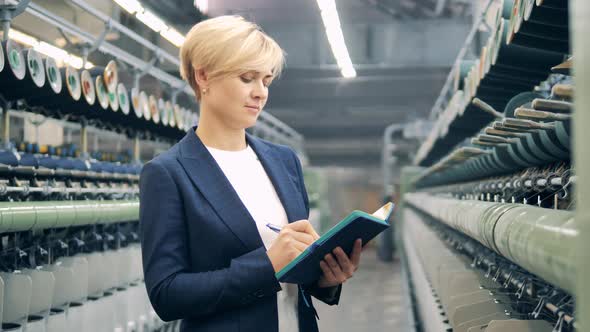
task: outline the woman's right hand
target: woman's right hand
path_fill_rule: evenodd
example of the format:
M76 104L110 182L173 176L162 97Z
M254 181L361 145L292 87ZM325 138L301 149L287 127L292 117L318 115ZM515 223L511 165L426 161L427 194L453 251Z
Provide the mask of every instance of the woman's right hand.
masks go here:
M288 264L316 240L320 237L313 228L308 220L300 220L284 226L278 236L267 251L267 254L276 273Z

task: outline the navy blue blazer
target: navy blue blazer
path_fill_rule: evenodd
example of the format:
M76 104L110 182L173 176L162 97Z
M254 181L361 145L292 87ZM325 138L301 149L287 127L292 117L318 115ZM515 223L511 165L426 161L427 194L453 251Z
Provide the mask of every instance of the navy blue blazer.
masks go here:
M144 165L140 180L140 232L145 283L151 303L158 315L165 321L182 319L181 331L266 332L278 332L278 318L276 294L281 288L258 231L255 222L216 162L196 134L193 127L180 142ZM277 192L290 222L308 218L309 206L299 159L290 147L270 143L247 134L246 139L259 158ZM299 293L298 317L301 332L317 332L316 312L309 294L329 304L338 304L341 288L319 289L313 285L303 285Z

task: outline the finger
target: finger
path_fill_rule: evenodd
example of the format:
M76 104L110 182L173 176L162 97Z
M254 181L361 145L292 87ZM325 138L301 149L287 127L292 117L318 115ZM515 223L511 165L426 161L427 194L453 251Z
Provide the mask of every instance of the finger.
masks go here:
M315 230L314 230L312 225L310 224L308 220L303 219L303 220L296 221L291 223L284 227L287 227L296 231L306 233L310 235L315 239L319 238L319 236Z
M350 259L355 269L355 271L358 267L360 262L360 258L362 250L362 240L358 238L355 242L352 253L351 252L351 257Z
M336 260L330 253L325 256L325 260L335 276L335 277L338 282L343 283L347 278L345 274Z
M341 269L344 273L347 278L350 278L354 272L354 267L348 256L346 254L341 248L342 247L338 247L333 250L333 251L336 258Z
M322 260L321 262L320 260L320 267L323 273L326 280L330 282L335 281L336 281L336 277L331 269L326 262Z
M289 236L296 241L309 245L313 243L315 240L312 235L306 233L294 231L290 231L289 233L288 231L288 236Z

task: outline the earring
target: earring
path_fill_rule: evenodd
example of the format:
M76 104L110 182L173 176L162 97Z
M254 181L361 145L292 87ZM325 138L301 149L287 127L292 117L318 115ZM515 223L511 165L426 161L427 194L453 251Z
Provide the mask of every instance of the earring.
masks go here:
M208 88L203 88L202 90L202 94L204 94L204 95L208 93Z

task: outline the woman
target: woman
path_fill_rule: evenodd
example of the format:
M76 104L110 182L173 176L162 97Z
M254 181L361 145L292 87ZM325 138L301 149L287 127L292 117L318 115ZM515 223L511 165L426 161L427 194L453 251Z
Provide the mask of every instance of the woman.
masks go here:
M198 23L190 30L180 51L181 74L194 90L200 105L200 122L180 142L145 165L141 174L140 189L140 224L145 281L151 303L160 317L166 321L182 319L181 331L262 332L317 331L316 314L310 295L330 304L338 303L342 283L357 269L361 250L360 240L356 243L350 258L339 247L320 264L323 274L316 284L308 285L280 284L274 275L319 237L308 221L309 207L300 163L295 153L288 147L267 142L248 135L244 129L254 126L268 98L268 87L282 69L284 58L282 49L256 25L236 16L222 16ZM284 226L278 234L266 227L267 222Z

